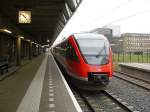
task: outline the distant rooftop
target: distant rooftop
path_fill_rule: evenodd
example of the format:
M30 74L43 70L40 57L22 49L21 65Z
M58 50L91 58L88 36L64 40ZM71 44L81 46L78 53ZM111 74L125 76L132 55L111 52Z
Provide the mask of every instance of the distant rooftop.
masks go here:
M146 37L150 37L150 34L146 33L123 33L122 36L129 36L140 37L141 36Z

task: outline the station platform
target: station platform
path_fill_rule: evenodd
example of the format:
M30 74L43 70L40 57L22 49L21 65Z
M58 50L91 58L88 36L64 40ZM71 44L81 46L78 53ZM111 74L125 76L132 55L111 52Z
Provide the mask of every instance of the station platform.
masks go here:
M138 69L141 70L147 71L150 72L150 63L121 63L118 65L125 66Z
M135 77L136 78L150 83L150 63L119 63L119 71L120 71L129 75L132 77Z
M38 57L31 62L25 65L15 72L10 76L0 82L0 112L82 112L82 111L74 96L59 69L53 57L50 53L46 54Z

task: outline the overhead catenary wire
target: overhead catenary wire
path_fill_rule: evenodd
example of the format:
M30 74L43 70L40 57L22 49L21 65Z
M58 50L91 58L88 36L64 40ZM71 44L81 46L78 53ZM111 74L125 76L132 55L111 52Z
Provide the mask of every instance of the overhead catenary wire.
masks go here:
M102 27L113 24L114 23L116 23L130 18L143 14L150 12L150 9L148 9L146 10L132 14L118 19L112 21L102 26Z
M119 22L133 17L143 14L150 12L150 9L149 9L147 10L146 10L132 14L118 19L116 20L114 20L102 26L112 25L111 24Z
M128 0L126 1L111 9L105 12L99 16L91 20L85 24L81 25L81 27L84 27L90 24L93 24L93 21L97 21L98 19L102 19L103 18L109 14L110 14L115 11L121 8L126 5L132 1L134 0Z
M144 10L143 12L143 10L139 12L133 13L129 15L125 15L127 16L123 15L123 16L119 18L120 17L116 18L114 18L114 20L110 21L112 20L110 20L103 24L101 24L103 25L98 27L102 27L113 24L114 23L116 23L124 20L129 19L136 16L146 13L150 11L150 9L146 10ZM107 13L105 12L106 13L103 17L109 16L110 18L110 14L114 11L116 11L123 7L125 5L132 2L129 2L132 0L127 0L126 3L125 1L123 5L123 2L119 5L109 10L111 10L111 11ZM93 24L100 23L101 23L101 21L98 20L98 21L92 21L92 27L93 26L95 25ZM91 26L91 24L90 26L87 22L86 26L87 24L87 27ZM100 18L96 17L98 18L97 19L102 19ZM95 20L97 18L93 19ZM128 4L131 5L133 4ZM81 25L80 28L81 30ZM86 29L85 31L87 31ZM103 23L103 20L102 22Z
M125 17L120 18L109 23L108 24L108 25L113 23L120 22L120 21L128 19L136 16L150 12L150 9L146 10L136 13L133 14Z

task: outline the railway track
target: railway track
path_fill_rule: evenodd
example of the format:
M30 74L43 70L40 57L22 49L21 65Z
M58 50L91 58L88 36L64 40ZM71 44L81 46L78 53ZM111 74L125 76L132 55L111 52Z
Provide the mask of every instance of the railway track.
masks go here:
M130 75L126 73L119 71L114 71L117 73L122 74L135 79L142 81L146 83L150 83L150 82L140 78L139 76L138 78Z
M74 87L70 82L70 81L67 76L64 70L61 69L62 72L67 80L67 82L68 82L73 93L79 104L82 109L83 112L140 112L135 110L134 110L133 106L131 106L127 103L123 101L115 95L111 93L108 91L96 91L98 92L90 91L92 92L80 90Z
M149 82L139 78L133 77L125 73L117 71L114 72L114 77L116 77L126 81L133 84L143 88L143 89L150 90L150 83Z
M83 96L84 95L81 95L79 91L76 89L72 89L72 91L75 97L79 104L82 109L83 112L94 112L94 109L93 108L89 103Z
M108 91L92 92L94 91L88 92L90 91L86 91L75 89L73 89L73 92L77 100L83 111L84 112L139 112L134 110L133 106L131 106L125 102L124 103L121 99L117 98L118 97L114 95Z

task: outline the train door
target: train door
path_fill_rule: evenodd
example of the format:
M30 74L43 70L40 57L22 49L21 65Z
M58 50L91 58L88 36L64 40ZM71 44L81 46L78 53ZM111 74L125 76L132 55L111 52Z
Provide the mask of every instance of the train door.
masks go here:
M66 63L67 61L66 66L69 73L77 74L75 73L77 72L76 69L78 65L78 58L76 54L75 50L72 45L68 42L67 48L66 51ZM69 74L71 75L73 74Z

